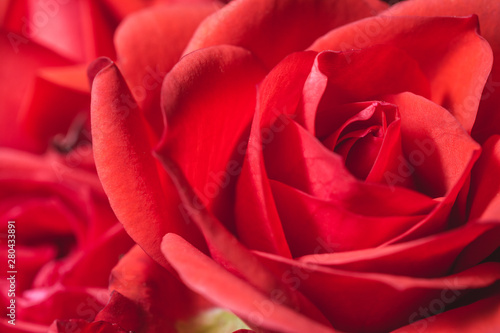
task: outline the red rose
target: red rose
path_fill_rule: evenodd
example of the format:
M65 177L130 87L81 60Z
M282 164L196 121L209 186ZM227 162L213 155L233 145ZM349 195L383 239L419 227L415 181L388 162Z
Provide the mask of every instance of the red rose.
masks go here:
M109 274L121 255L131 247L132 243L113 213L101 186L93 163L89 123L90 97L86 67L89 62L102 55L114 57L113 32L119 21L124 15L146 6L136 1L93 1L59 0L21 1L3 1L0 7L0 51L2 58L0 65L0 147L1 245L3 255L1 289L1 304L4 310L0 324L2 332L46 332L53 320L76 318L91 322L108 301L108 282Z
M183 45L171 45L170 25L158 25L171 16L170 12L146 11L132 17L119 31L116 42L128 45L118 50L118 66L101 58L90 70L97 74L92 85L92 131L98 172L113 209L133 239L165 269L175 269L184 283L213 303L228 308L258 331L312 332L349 332L498 331L500 261L499 183L495 174L500 162L497 77L500 36L496 27L500 6L492 1L456 3L412 0L374 16L386 7L377 1L258 1L238 0L227 5L202 21L178 61L176 57ZM166 72L159 99L156 88L147 89L148 68ZM191 12L174 17L179 26L189 21ZM159 134L160 103L165 123L160 141Z
M0 152L0 173L2 212L2 252L15 254L8 263L7 258L2 266L8 277L14 276L13 281L2 278L2 306L4 310L14 300L15 309L13 317L3 316L1 320L2 331L15 332L26 332L45 331L54 319L80 318L91 321L106 303L108 298L107 288L109 273L118 260L133 244L113 214L95 173L68 166L65 159L52 154L42 157L3 148ZM11 228L8 221L14 221ZM11 282L16 284L12 289Z

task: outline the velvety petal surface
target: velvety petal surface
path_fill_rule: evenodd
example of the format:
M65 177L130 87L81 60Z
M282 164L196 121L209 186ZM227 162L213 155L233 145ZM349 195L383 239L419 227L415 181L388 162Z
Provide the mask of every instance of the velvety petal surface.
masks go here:
M225 270L180 237L174 234L167 234L162 244L162 248L167 259L177 271L184 282L192 289L201 294L214 303L226 307L253 326L279 331L300 332L312 331L317 332L335 332L334 330L322 325L283 305L278 302L273 302L267 297L237 277ZM262 307L269 309L262 313ZM206 273L200 276L200 270Z
M110 303L96 316L96 321L100 320L115 323L129 331L149 333L158 332L176 332L176 322L189 317L204 309L211 307L210 303L188 289L171 273L149 257L139 246L134 246L121 260L111 273L109 289L112 293Z
M348 211L338 204L319 199L276 181L270 180L271 186L278 211L288 243L295 257L315 253L336 252L349 251L366 248L376 247L406 231L422 219L423 215L395 216L362 216ZM319 240L326 245L320 246Z
M450 310L432 317L415 322L409 325L394 331L393 333L413 333L425 331L431 333L450 333L455 332L472 333L480 331L494 333L500 329L500 296L497 294L469 305Z
M235 183L241 170L244 153L241 149L247 140L249 127L255 110L256 86L266 73L259 61L248 51L240 47L228 46L216 46L197 51L183 57L166 77L162 89L162 106L166 121L166 128L161 143L157 149L159 154L167 156L176 161L201 200L229 229L233 231L232 212L227 208L233 205Z
M401 114L401 127L403 151L413 169L409 176L413 177L420 191L434 197L443 196L443 199L437 207L435 211L406 233L393 240L393 242L409 238L413 239L441 231L446 227L447 215L467 177L480 154L480 146L470 137L462 126L447 110L420 96L409 93L403 93L398 95L388 96L384 99L398 106Z
M279 294L280 302L290 307L301 309L301 312L321 322L326 322L326 320L315 306L294 289L290 289L284 282L278 279L269 272L260 264L255 256L250 252L238 241L234 235L227 231L216 218L208 212L206 208L195 204L199 200L179 168L172 161L160 156L159 158L168 174L170 175L178 190L187 213L190 219L199 227L206 239L210 252L212 258L219 264L227 270L237 276L245 280L252 286L264 294L274 298Z
M353 21L376 14L385 6L376 0L368 1L361 0L351 1L340 0L330 1L316 0L312 1L304 0L297 1L285 0L264 0L252 1L245 0L228 3L224 8L208 18L200 25L184 53L186 54L195 50L214 45L227 44L240 46L250 50L270 69L290 53L303 50L315 39L332 29Z
M160 136L163 127L160 109L160 94L163 78L177 62L193 33L202 20L220 7L215 2L211 3L201 4L185 4L154 6L129 16L121 23L115 34L115 42L119 67L129 86L135 100L143 110L148 120ZM132 5L132 1L127 1L125 5Z
M448 109L460 122L468 132L472 129L481 97L481 92L486 82L493 60L490 46L478 33L478 20L476 16L462 18L442 17L400 17L378 16L356 22L334 30L317 40L310 48L315 51L330 50L347 50L365 48L379 44L388 44L400 48L416 60L422 71L427 77L430 83L432 101Z
M179 203L175 201L176 196L173 190L165 191L156 161L152 155L152 149L150 141L153 135L138 107L131 107L124 103L120 96L132 97L130 91L116 66L112 62L101 64L102 69L95 77L92 88L92 104L91 108L93 144L96 165L100 179L109 198L110 203L118 218L132 238L150 255L160 263L167 266L159 247L162 235L170 231L176 231L186 235L194 243L202 247L203 242L195 226L186 224L178 208ZM145 223L148 227L144 228Z
M371 272L429 278L443 276L452 271L457 272L473 266L486 258L492 251L498 247L498 237L500 230L500 225L496 223L474 223L460 228L408 242L363 250L321 254L317 253L304 256L298 259L302 262L359 272ZM321 245L318 241L316 245Z
M404 1L394 6L387 11L382 13L382 15L406 16L410 15L427 16L467 16L473 14L478 15L481 35L487 40L493 51L494 61L491 73L479 71L476 74L478 79L483 80L487 78L486 85L479 83L472 87L470 101L465 101L471 107L477 105L474 102L479 96L481 100L479 109L472 133L473 137L483 142L493 134L500 134L497 124L500 122L500 112L498 112L498 106L500 103L500 33L500 21L497 19L500 14L500 3L494 0L464 1L445 0L437 2L425 0L418 0L414 1Z
M275 134L282 131L292 121L285 116L294 114L300 100L300 93L316 56L313 52L291 54L272 70L259 87L257 110L254 117L248 145L239 151L246 152L241 174L238 181L236 199L236 228L239 239L250 248L279 254L287 257L291 256L274 203L265 168L262 153L265 146L273 141ZM266 135L266 143L262 146L264 131Z
M330 51L325 51L318 54L304 87L301 107L298 111L298 122L314 135L316 134L316 126L326 126L317 118L317 114L326 113L331 114L330 119L332 123L332 132L341 126L347 119L335 119L335 109L340 105L347 103L377 100L381 95L392 94L408 91L429 98L431 95L428 81L420 68L418 63L405 52L391 45L378 45L362 50L338 52Z
M468 290L480 289L494 284L500 277L500 264L491 262L482 264L458 274L433 279L408 277L374 273L364 273L347 271L322 267L312 264L306 264L269 254L259 253L262 260L271 271L278 276L283 276L289 284L301 291L319 307L335 328L349 332L387 332L429 315L436 314L437 309L445 310L446 306L451 306L463 296L468 296ZM364 314L361 318L360 313Z
M489 208L493 209L500 204L498 197L500 192L500 183L497 175L500 168L500 136L496 135L486 141L482 147L483 150L479 158L472 171L471 178L471 185L468 196L468 205L470 210L469 219L473 219L480 218ZM489 214L483 217L487 219L500 217Z

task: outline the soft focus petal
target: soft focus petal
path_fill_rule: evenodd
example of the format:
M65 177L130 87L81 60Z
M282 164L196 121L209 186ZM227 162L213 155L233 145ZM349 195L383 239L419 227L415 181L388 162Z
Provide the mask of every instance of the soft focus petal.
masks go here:
M110 281L110 289L113 293L110 302L97 316L96 321L102 320L117 324L128 331L153 333L154 332L176 332L175 325L177 321L188 318L198 312L211 306L208 302L188 289L169 272L149 257L139 246L136 246L126 254L112 271Z
M11 1L11 5L8 10L7 18L4 24L5 28L16 34L16 39L20 41L24 38L42 45L74 62L83 63L91 61L97 56L105 56L114 57L114 52L112 42L112 38L115 22L108 18L96 0L86 1L69 0L63 1L44 1L28 0L26 1Z
M0 146L39 151L39 143L30 140L30 136L25 129L20 126L20 122L17 117L26 103L26 99L29 94L33 79L38 69L45 66L61 66L70 65L69 61L64 59L60 56L26 39L18 39L19 36L12 32L1 30L2 36L0 39L0 52L2 55L2 60L0 63L0 80L9 83L0 85L0 128Z
M53 138L57 135L65 135L75 118L81 114L85 119L89 117L89 107L90 99L87 76L85 66L72 66L70 67L58 67L54 69L49 68L40 70L39 74L34 81L32 92L29 97L29 102L18 116L21 125L31 139L39 145L39 151L45 151Z

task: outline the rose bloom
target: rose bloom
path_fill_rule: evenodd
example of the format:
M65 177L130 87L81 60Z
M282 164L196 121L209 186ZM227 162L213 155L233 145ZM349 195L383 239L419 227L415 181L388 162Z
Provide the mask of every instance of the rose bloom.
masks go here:
M114 30L123 17L146 6L142 1L87 1L63 0L19 1L3 1L0 5L1 52L0 73L0 199L2 266L0 303L3 309L0 324L0 332L42 332L53 331L76 332L80 331L96 332L100 329L122 329L106 322L90 324L109 301L110 295L116 288L108 289L111 270L134 244L114 215L96 173L93 159L89 117L90 107L90 89L86 66L98 56L116 57L112 40ZM126 294L129 286L119 289ZM128 263L133 253L124 257ZM183 286L177 281L177 290ZM120 297L118 290L113 297Z
M117 63L101 58L88 69L93 80L91 113L92 133L97 171L115 214L133 239L157 263L159 271L175 271L186 285L210 301L235 313L257 332L495 332L500 330L500 262L499 141L500 5L497 1L407 0L388 9L386 4L373 0L344 1L236 0L224 6L208 5L151 8L126 18L115 34ZM116 311L109 310L107 322L138 332L156 332L164 316L157 313L149 298L139 292L116 302ZM148 316L140 318L149 330L127 322L122 310L132 298ZM168 300L169 293L159 287L154 290Z

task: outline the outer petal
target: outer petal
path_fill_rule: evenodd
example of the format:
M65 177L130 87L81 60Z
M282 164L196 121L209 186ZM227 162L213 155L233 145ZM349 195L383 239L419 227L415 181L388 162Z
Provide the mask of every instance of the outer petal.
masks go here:
M66 135L75 119L80 115L83 124L89 117L89 109L90 99L87 75L85 66L67 66L69 67L47 68L41 69L38 75L34 81L34 86L30 91L29 102L18 116L20 124L27 134L33 141L38 143L40 152L46 151L49 146L56 135Z
M4 27L16 34L16 39L20 41L24 38L42 45L74 62L83 63L91 61L97 56L114 56L114 51L112 45L112 34L115 27L113 21L106 17L98 1L93 0L89 1L35 1L30 0L26 1L11 1Z
M415 322L409 325L394 331L393 333L416 333L425 331L427 333L452 333L456 332L467 333L483 332L488 333L494 333L500 331L500 297L497 292L497 295L481 300L467 306L460 307L456 309L450 310L429 318Z
M160 109L160 92L163 79L166 73L176 64L193 33L201 21L207 16L219 8L215 3L207 4L155 6L132 15L122 22L115 34L115 41L118 57L118 64L130 88L134 98L145 113L147 119L157 130L159 136L163 127Z
M497 176L500 169L500 136L497 135L492 137L483 144L483 151L478 161L472 171L471 186L468 197L468 203L470 211L469 219L474 219L479 218L490 208L492 209L500 204L498 197L500 192L500 182ZM485 218L492 218L495 216L485 216ZM500 216L495 217L500 219Z
M151 133L142 114L136 104L131 106L125 103L122 98L132 99L131 94L116 66L110 62L95 77L92 89L92 130L95 160L99 176L110 201L111 206L129 234L149 254L160 263L168 266L160 252L161 235L173 230L184 234L201 247L203 243L198 232L194 226L185 223L178 209L179 202L174 201L176 197L173 191L166 192L162 186L161 176L158 171L156 161L151 154L152 149L150 143Z
M283 281L278 279L267 271L258 261L256 257L243 246L239 242L236 238L223 227L221 223L208 212L203 206L199 207L194 203L199 201L183 174L174 162L164 157L158 157L168 173L176 185L185 208L190 218L202 231L206 239L213 259L229 271L247 281L253 287L268 296L274 298L279 296L280 302L288 306L298 309L310 317L322 322L326 322L326 320L313 304L312 304L299 293L285 285Z
M30 136L25 129L20 126L20 122L17 118L23 107L25 107L26 99L37 70L41 67L46 66L64 66L72 63L52 52L26 39L17 39L16 34L4 30L0 30L2 37L0 40L0 52L2 55L2 60L0 63L0 79L4 82L10 83L0 85L0 145L10 147L28 150L39 150L38 143L29 141Z
M434 279L424 279L373 273L362 273L326 268L315 265L308 265L274 255L261 253L261 258L268 268L277 276L281 276L295 288L301 291L322 310L334 327L349 332L387 332L427 316L435 314L449 306L455 306L461 298L465 300L474 295L474 291L492 285L500 279L500 263L490 262L479 265L462 273Z
M429 79L431 87L431 97L434 102L448 109L460 122L469 133L474 123L482 91L492 64L492 55L490 46L477 32L478 21L476 16L464 18L451 18L395 17L379 16L359 21L332 31L319 39L311 46L312 50L320 51L325 50L346 50L364 48L379 44L389 44L401 48L417 61L423 72ZM450 34L455 37L450 40Z
M460 228L408 242L386 246L354 251L307 255L298 259L302 262L359 272L372 272L419 277L437 277L446 275L450 271L458 272L476 265L490 255L492 251L498 247L498 238L500 234L500 225L496 223L472 223Z
M287 55L293 52L303 50L315 39L332 29L350 22L375 14L382 7L378 1L366 1L362 0L350 1L342 0L330 1L316 0L312 1L306 0L295 1L287 0L262 0L254 1L244 0L230 3L221 10L208 18L200 26L187 48L185 54L201 48L214 45L227 44L241 46L250 50L270 69Z
M84 320L78 319L72 319L68 320L55 320L46 333L71 333L75 332L86 333L125 333L130 332L124 330L116 324L111 324L107 322L94 322L90 323Z
M500 131L497 125L500 121L500 112L498 112L498 105L500 105L500 93L499 89L500 85L500 22L498 18L500 15L500 2L493 0L472 0L462 1L446 0L437 2L425 0L415 0L411 1L404 1L392 7L382 15L388 15L405 16L409 15L428 16L465 16L473 14L478 14L481 31L481 35L488 41L492 48L494 61L492 70L483 92L483 84L478 83L470 92L469 102L471 102L481 96L481 101L476 121L473 130L473 137L483 142L492 134L500 134ZM476 76L481 79L485 79L489 73L487 73L482 72L476 72ZM470 103L471 108L476 104Z
M241 318L248 321L250 325L278 331L295 332L335 332L326 327L277 302L273 303L270 299L240 279L225 270L193 247L182 238L174 234L167 234L162 244L162 248L167 259L179 273L182 279L189 287L203 295L216 304L227 307ZM268 308L262 313L263 306ZM206 274L200 275L200 270Z
M167 127L158 149L160 155L168 156L177 162L203 203L232 231L232 212L227 208L233 205L234 189L235 183L240 173L249 126L255 110L256 86L266 73L259 61L247 50L232 46L217 46L197 51L184 57L165 78L162 90L162 104Z
M151 259L139 246L136 246L126 254L112 271L110 281L110 289L113 293L109 304L96 316L96 321L102 320L112 323L116 323L128 331L153 333L154 332L176 332L175 325L178 320L185 319L212 305L188 289L170 272Z

